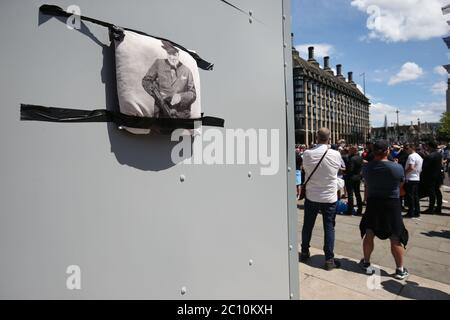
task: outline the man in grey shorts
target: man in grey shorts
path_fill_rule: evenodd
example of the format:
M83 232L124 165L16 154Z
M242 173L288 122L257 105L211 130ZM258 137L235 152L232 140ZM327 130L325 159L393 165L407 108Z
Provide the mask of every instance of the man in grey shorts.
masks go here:
M408 241L408 232L404 226L401 213L400 190L400 185L404 180L404 171L402 166L394 162L388 160L389 147L387 141L381 140L374 144L373 151L375 157L373 161L367 164L363 171L363 175L367 184L368 196L366 211L361 221L360 226L361 236L364 238L363 243L364 259L361 260L360 265L367 274L372 274L374 271L370 263L370 258L374 248L374 240L375 236L383 240L390 239L391 245L391 251L396 264L396 270L395 277L400 280L404 279L409 275L407 269L403 267L403 262L404 248Z

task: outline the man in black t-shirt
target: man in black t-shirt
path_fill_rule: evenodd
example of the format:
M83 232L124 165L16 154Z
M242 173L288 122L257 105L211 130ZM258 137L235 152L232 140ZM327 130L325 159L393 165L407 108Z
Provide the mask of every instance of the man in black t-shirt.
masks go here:
M388 160L388 142L381 140L374 144L374 159L363 168L363 175L367 186L368 196L366 212L361 220L360 227L361 237L363 237L363 244L364 258L360 262L361 268L368 274L374 274L374 269L370 263L370 258L374 248L374 240L375 236L383 240L390 239L391 245L391 251L394 257L396 264L396 272L395 277L398 279L405 279L408 275L407 269L403 267L403 263L404 247L408 241L408 232L404 226L401 213L400 194L400 183L404 181L404 169L398 164Z

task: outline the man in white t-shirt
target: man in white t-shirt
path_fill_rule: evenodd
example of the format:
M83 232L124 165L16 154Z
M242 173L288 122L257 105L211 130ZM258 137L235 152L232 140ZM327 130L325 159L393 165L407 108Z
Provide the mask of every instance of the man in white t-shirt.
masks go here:
M310 256L309 250L312 233L317 215L320 211L322 213L325 237L324 241L325 265L325 270L331 270L340 266L340 263L334 259L335 224L337 195L337 178L338 172L341 167L342 159L340 153L335 150L329 149L328 145L330 138L330 130L326 128L321 128L317 133L317 145L303 154L303 167L305 171L305 182L311 177L306 186L305 210L302 234L302 239L300 260L306 262ZM318 165L322 157L322 162ZM318 169L313 173L316 167Z
M409 155L405 167L406 193L408 208L408 213L403 217L409 218L420 217L420 205L419 192L420 176L422 169L423 159L419 154L415 152L416 148L414 144L406 145L405 150Z

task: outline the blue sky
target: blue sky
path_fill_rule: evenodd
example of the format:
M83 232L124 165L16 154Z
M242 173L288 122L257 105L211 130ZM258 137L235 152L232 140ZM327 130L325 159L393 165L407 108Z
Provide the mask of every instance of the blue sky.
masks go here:
M362 86L362 73L366 72L366 92L371 100L371 122L374 127L383 125L385 113L389 123L396 122L395 109L400 109L400 124L417 123L418 117L423 122L438 121L445 108L445 93L448 74L439 66L449 63L449 51L441 38L450 34L446 19L450 20L450 15L444 17L440 8L450 1L442 0L292 0L292 30L294 34L294 43L303 57L307 57L306 46L316 44L316 59L322 64L324 55L330 55L331 65L342 64L344 76L349 71L354 71L354 80Z

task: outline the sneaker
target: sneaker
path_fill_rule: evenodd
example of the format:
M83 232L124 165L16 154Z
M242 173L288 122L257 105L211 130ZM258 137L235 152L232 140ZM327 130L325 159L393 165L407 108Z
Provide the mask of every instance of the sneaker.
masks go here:
M413 218L413 215L407 214L402 216L404 217L402 218L408 218L409 219Z
M304 263L310 258L310 252L308 251L306 252L301 252L300 255L300 261Z
M364 259L361 259L360 263L359 261L359 265L364 272L368 275L371 275L375 273L375 268L369 263L371 262L365 262Z
M325 270L330 271L334 269L340 268L341 265L339 261L335 259L331 259L326 261L324 266Z
M403 271L401 271L398 269L396 269L395 278L399 280L402 280L409 276L409 273L407 269L405 268L403 268Z

